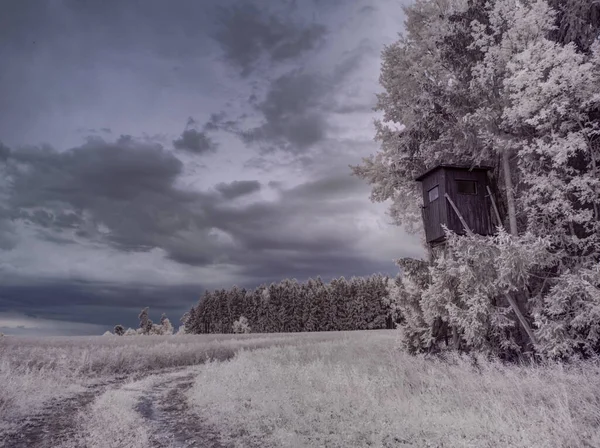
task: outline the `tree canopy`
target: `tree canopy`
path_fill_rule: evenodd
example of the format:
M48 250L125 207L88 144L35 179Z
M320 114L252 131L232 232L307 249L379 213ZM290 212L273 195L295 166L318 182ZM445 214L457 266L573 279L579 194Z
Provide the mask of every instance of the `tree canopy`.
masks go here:
M566 1L556 0L419 0L406 8L405 32L397 41L383 49L380 81L385 91L378 96L377 109L384 114L376 124L376 136L381 149L352 170L371 184L373 201L391 201L390 214L396 223L413 232L420 232L422 197L415 176L440 163L493 166L491 176L504 227L511 232L488 237L472 236L456 238L449 234L445 253L421 268L421 274L407 269L397 289L402 309L414 317L403 325L407 345L416 350L432 349L442 333L452 331L456 345L511 356L527 349L504 296L513 294L536 334L536 353L553 357L587 356L600 351L600 102L600 2L585 0ZM408 290L400 285L416 275L423 284L421 291Z

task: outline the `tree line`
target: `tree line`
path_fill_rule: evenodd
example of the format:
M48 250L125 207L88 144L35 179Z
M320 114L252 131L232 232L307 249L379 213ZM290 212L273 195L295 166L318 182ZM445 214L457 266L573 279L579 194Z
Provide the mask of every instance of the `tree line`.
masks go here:
M263 285L251 290L235 286L229 289L206 291L197 304L182 318L186 333L196 334L203 333L217 333L250 332L257 333L326 331L360 330L394 328L398 315L389 299L388 288L389 278L378 274L363 278L354 277L349 280L342 277L333 280L328 284L322 281L320 277L301 283L294 279L286 279L278 283Z

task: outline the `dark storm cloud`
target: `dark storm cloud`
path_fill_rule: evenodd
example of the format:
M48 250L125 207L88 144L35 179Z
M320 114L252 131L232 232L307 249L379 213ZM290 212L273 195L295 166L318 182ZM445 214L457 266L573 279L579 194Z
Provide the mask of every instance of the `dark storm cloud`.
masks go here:
M149 306L151 318L158 320L163 312L167 314L174 326L178 327L180 317L198 300L204 289L202 285L158 286L149 287L141 284L121 285L107 283L66 280L31 282L16 285L5 284L0 287L0 314L14 312L33 317L43 317L47 319L103 325L111 327L118 323L128 326L137 327L137 314L144 307Z
M217 148L217 144L204 133L193 129L187 129L182 133L181 137L173 141L173 144L176 149L188 151L198 155L211 152L215 152Z
M72 35L77 35L77 41L61 47L64 58L79 57L83 63L90 63L101 52L130 50L134 48L145 48L163 57L176 59L198 53L198 38L206 38L206 25L210 23L206 13L211 11L217 2L199 2L192 0L182 0L167 4L161 0L145 0L143 6L135 2L125 2L118 0L91 1L71 0L64 0L59 2L44 2L38 3L26 1L13 2L3 5L0 21L0 41L35 53L35 46L51 43L55 45L67 43Z
M220 112L211 114L209 120L204 124L203 129L204 132L208 132L222 130L231 133L240 135L239 124L240 126L239 119L231 120L233 119L226 119L228 115L224 112Z
M1 141L0 143L0 161L6 161L10 155L11 151L9 147L5 146Z
M205 131L215 131L220 129L222 124L223 123L226 116L227 115L223 112L219 112L221 113L215 113L211 114L210 118L204 126Z
M247 76L252 72L258 62L264 57L273 62L279 62L296 58L306 52L315 48L323 39L326 33L326 29L323 25L315 23L302 25L274 15L251 4L239 4L233 7L221 10L221 28L216 35L216 39L222 47L226 57L230 62L241 69L242 76Z
M0 208L0 251L5 250L10 250L15 248L17 243L14 226L11 221L12 217L9 214L7 210Z
M312 146L326 138L329 129L328 112L344 113L361 112L372 107L372 101L366 105L362 102L355 104L341 103L336 94L350 75L356 71L367 56L372 55L375 51L369 40L365 39L353 49L344 53L329 75L312 73L299 69L294 69L274 79L270 84L264 100L249 102L264 117L264 123L241 133L242 139L247 143L255 143L265 152L277 149L296 154L304 152ZM349 92L345 97L352 96Z
M44 227L51 227L59 231L69 228L76 227L81 235L92 239L101 239L117 247L138 250L155 247L160 239L179 229L188 227L198 216L192 211L194 204L202 201L204 197L176 189L173 184L182 171L182 163L159 145L141 142L128 137L122 137L115 142L107 142L101 139L92 139L80 147L61 152L48 147L30 147L14 150L8 161L8 170L12 178L8 203L13 214ZM111 229L108 235L101 234L98 227L102 224Z
M357 240L357 228L343 224L350 222L362 202L356 196L365 186L347 172L309 182L291 189L280 189L277 201L261 201L246 205L234 205L230 199L260 190L260 183L256 181L240 181L215 186L217 193L184 191L175 187L175 183L182 171L182 163L159 145L136 140L131 137L122 137L114 143L95 138L80 147L61 152L48 147L31 147L12 150L7 164L13 180L9 191L8 210L12 216L35 225L41 236L59 242L70 238L68 231L73 231L80 237L124 251L145 251L160 247L174 261L195 266L209 266L219 263L233 264L244 272L261 273L261 279L274 270L289 269L290 275L335 275L346 262L358 256L353 245ZM317 271L319 258L333 261L326 270Z
M234 181L230 183L220 183L215 186L216 190L220 192L222 196L228 199L233 199L256 192L260 191L261 187L260 181L252 180L248 180L246 181Z
M245 206L234 207L222 204L210 208L211 224L230 237L233 243L221 246L218 255L221 261L242 267L244 274L250 278L269 278L275 272L302 278L318 275L326 276L341 275L352 263L359 271L369 263L362 254L357 253L353 244L361 238L352 222L355 216L355 210L360 209L362 201L356 199L356 192L364 188L360 181L350 176L341 175L331 180L319 179L288 190L279 189L280 198L273 202L262 201ZM200 244L189 241L170 253L173 259L181 262L194 263L194 259L201 251ZM387 264L393 271L394 265L390 260ZM364 269L363 276L370 271Z
M309 202L326 198L329 200L335 200L339 198L350 197L355 193L365 192L368 193L368 186L360 179L350 173L343 174L343 173L305 183L293 189L286 191L285 195L287 200L296 200Z
M243 135L244 140L249 143L256 142L265 144L262 149L280 149L292 152L299 152L324 138L327 127L326 119L319 107L327 90L327 84L325 80L315 75L307 74L300 70L297 70L277 78L271 85L265 99L255 107L265 117L265 124L247 131Z

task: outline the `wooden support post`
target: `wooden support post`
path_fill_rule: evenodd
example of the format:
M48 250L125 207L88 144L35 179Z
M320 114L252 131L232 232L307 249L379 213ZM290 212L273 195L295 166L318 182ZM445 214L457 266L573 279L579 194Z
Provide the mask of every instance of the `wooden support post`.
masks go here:
M492 203L492 207L498 224L498 226L503 228L503 224L497 207L496 202L490 188L489 189L489 185L486 185L486 188Z
M461 214L453 201L446 192L445 197L450 204L454 211L458 217L465 230L468 235L473 235L473 233Z
M518 319L534 346L538 345L534 334L529 325L525 319L518 306L515 300L508 293L504 293L504 295L513 310L517 316ZM468 235L473 235L473 233L467 224L463 217L450 197L446 192L445 196L448 201L457 215L464 228Z
M538 344L537 340L534 334L522 313L521 312L514 298L508 293L504 293L505 298L506 298L521 324L531 341L535 348Z

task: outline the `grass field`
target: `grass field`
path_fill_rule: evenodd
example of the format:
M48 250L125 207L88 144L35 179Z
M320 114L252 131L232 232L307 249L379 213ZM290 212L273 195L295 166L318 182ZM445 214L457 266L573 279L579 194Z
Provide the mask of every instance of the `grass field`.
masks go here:
M595 447L600 445L600 367L591 363L568 367L561 366L529 367L507 366L480 360L475 368L469 359L454 358L444 362L411 357L396 350L394 332L364 332L337 340L287 347L275 347L253 352L243 351L227 362L209 364L202 369L188 395L198 415L208 418L237 446L318 447Z
M470 359L455 356L443 361L409 356L397 350L396 331L370 331L365 332L219 336L53 338L43 339L5 338L0 342L0 419L6 423L18 417L33 414L48 401L73 394L92 383L118 374L130 375L136 372L205 363L195 374L192 387L185 392L186 405L195 418L218 429L224 444L241 447L563 447L600 447L600 366L597 361L572 365L508 366L479 359L475 366ZM112 403L122 395L110 391L92 405L92 411L110 398ZM144 422L131 413L131 424L142 432Z
M294 344L303 341L330 339L336 335L325 333L315 333L300 338L292 334L244 335L202 335L123 337L53 337L45 338L1 337L0 342L0 432L7 422L34 413L51 400L62 399L82 391L91 384L119 375L125 375L167 368L200 364L210 359L223 360L230 358L241 348L252 349L284 344Z

